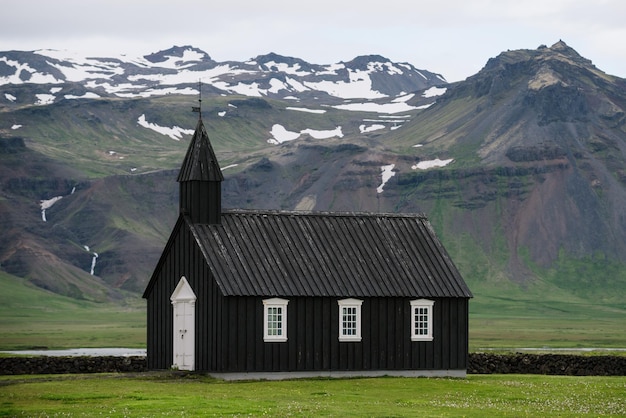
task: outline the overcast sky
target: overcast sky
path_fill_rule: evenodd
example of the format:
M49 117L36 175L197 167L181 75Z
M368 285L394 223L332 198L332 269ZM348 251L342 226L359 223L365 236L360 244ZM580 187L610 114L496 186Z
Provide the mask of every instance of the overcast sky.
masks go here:
M92 55L121 54L141 56L177 45L192 45L204 50L216 61L241 61L271 52L303 59L314 64L328 64L350 60L359 55L378 54L397 62L408 62L419 68L442 74L449 82L461 80L479 71L489 59L508 49L534 49L543 44L550 46L561 39L605 72L626 78L626 0L311 0L140 0L2 0L0 19L0 51L50 49L70 50Z

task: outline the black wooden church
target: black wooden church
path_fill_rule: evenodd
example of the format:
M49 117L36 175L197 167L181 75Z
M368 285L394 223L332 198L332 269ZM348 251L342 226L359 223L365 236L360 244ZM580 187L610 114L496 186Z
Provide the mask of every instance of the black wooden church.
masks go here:
M200 117L177 179L180 185L180 210L178 219L143 296L147 301L147 360L149 369L177 369L202 371L225 379L321 376L365 376L388 375L419 376L465 376L468 358L468 310L471 293L424 215L234 210L223 210L221 206L221 184L223 177L203 123Z

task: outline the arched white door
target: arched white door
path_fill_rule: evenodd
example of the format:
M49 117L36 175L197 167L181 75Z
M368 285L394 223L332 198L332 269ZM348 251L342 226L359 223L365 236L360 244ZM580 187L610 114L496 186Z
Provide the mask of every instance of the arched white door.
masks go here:
M195 366L195 307L196 297L184 275L180 280L170 299L173 306L173 363L172 367L181 370L194 370Z

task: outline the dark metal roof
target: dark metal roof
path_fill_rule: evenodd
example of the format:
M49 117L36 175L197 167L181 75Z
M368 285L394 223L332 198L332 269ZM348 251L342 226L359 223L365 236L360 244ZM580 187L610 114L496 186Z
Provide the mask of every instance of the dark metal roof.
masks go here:
M222 224L216 225L188 223L220 288L225 296L263 296L414 297L472 297L471 293L434 232L428 220L422 215L310 212L254 211L232 210L222 212Z
M177 182L192 181L223 181L223 176L220 167L210 142L208 135L201 119L199 119L178 176Z

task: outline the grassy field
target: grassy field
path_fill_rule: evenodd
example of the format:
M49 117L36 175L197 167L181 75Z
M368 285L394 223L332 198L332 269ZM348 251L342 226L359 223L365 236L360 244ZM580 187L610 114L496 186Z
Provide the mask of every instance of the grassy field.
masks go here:
M312 379L287 381L225 382L198 375L156 374L144 374L136 376L114 375L93 375L18 377L0 377L0 416L109 416L113 417L194 416L388 416L547 417L626 416L626 377L581 377L504 375L470 376L466 379L417 378Z
M479 351L483 348L520 348L524 347L575 348L626 348L626 329L624 325L626 317L626 307L622 304L594 304L577 299L562 298L557 295L545 294L541 297L535 294L524 294L520 292L510 292L506 297L479 291L470 303L470 351Z
M526 347L573 348L595 347L608 349L615 348L626 348L626 330L623 324L626 317L626 308L618 305L586 303L580 300L546 296L541 300L535 295L522 292L509 291L506 298L488 290L478 288L474 291L476 296L470 303L470 351L480 351L484 349L512 349ZM23 280L0 272L0 286L3 290L0 296L0 350L15 350L45 347L50 349L69 348L110 347L145 348L145 302L138 296L130 300L123 306L80 301L60 296L31 286Z
M0 286L3 290L0 294L0 349L11 350L42 348L119 347L135 348L145 346L145 304L142 299L131 300L124 306L83 301L61 296L29 285L25 280L0 272Z

